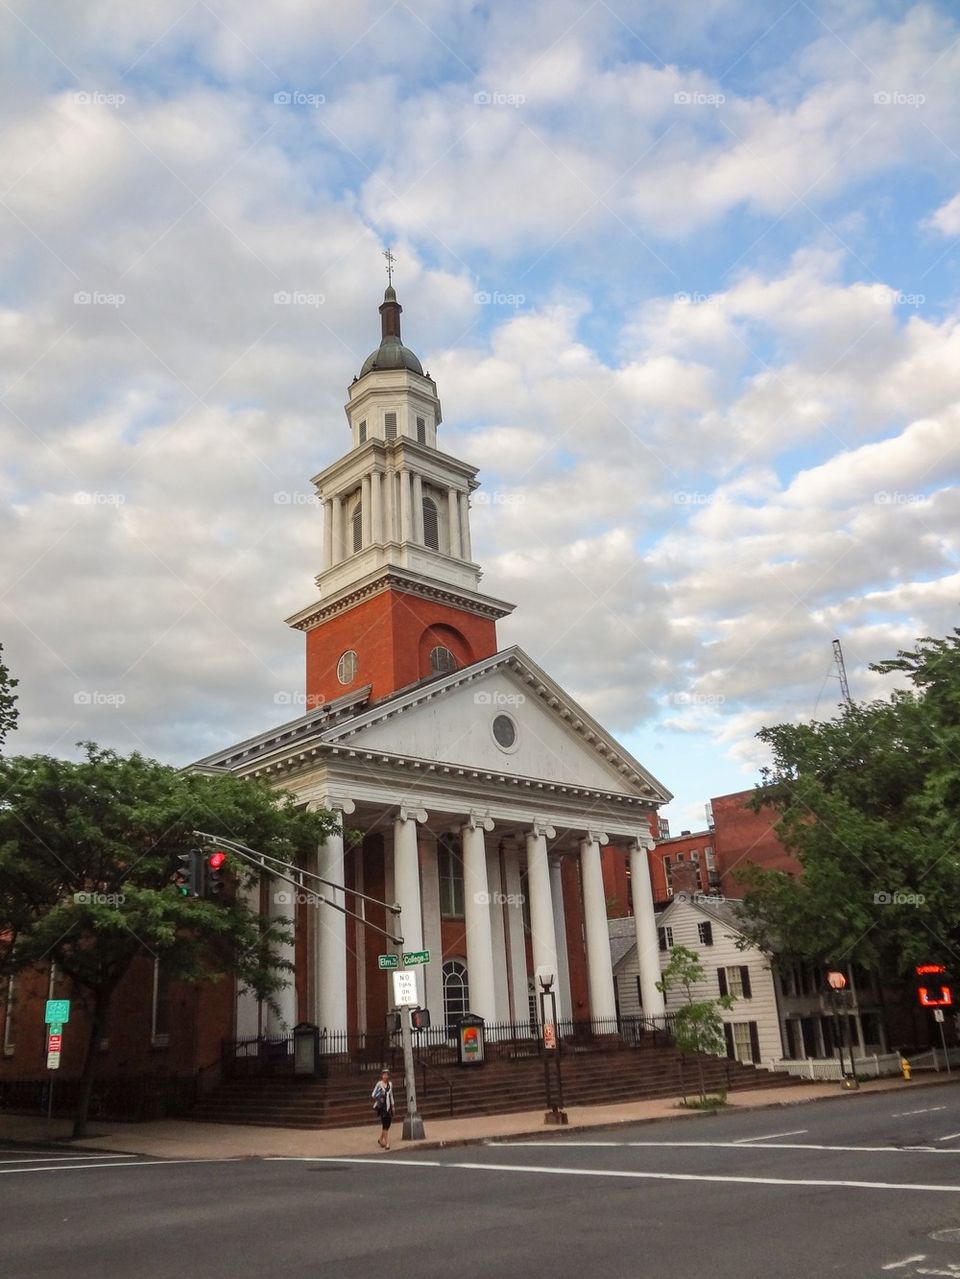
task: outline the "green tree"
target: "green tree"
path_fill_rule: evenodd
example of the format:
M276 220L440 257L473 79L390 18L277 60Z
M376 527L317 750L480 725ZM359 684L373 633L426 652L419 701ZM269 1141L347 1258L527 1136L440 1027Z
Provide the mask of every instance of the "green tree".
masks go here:
M942 639L922 638L915 649L871 668L880 673L899 673L908 683L885 699L846 707L831 721L774 725L758 734L773 753L753 802L755 809L768 804L778 811L777 835L803 868L800 876L748 867L743 873L746 942L818 963L843 964L854 960L887 981L906 978L914 964L931 959L956 960L960 951L960 630Z
M734 997L729 995L703 1000L694 999L693 987L705 981L706 973L697 954L682 946L672 946L669 960L656 987L666 996L672 988L682 987L686 1001L673 1015L672 1025L674 1041L681 1052L696 1054L701 1102L706 1099L702 1054L723 1055L726 1049L723 1025L720 1009L733 1007Z
M0 760L0 975L55 964L71 980L71 994L87 1012L90 1030L80 1082L73 1136L84 1137L96 1063L96 1045L105 1032L114 995L138 954L157 957L172 978L206 982L234 974L242 985L268 1000L289 980L277 948L291 937L289 924L250 912L240 890L215 901L181 896L171 882L182 855L198 847L195 829L237 840L290 864L311 852L338 823L333 814L299 808L291 796L247 779L182 771L135 754L125 757L85 742L83 759L72 762L41 755ZM259 873L231 857L229 867L239 890L254 883Z
M19 681L11 676L8 668L2 661L2 645L0 645L0 747L2 747L8 733L15 728L19 715L16 703L17 698L13 691L17 686Z

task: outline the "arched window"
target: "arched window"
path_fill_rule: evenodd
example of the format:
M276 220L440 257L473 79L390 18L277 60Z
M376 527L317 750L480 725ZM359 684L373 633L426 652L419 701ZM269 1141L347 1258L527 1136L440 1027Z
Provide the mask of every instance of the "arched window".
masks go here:
M457 669L457 659L450 649L443 646L435 646L430 653L431 674L438 674L449 673Z
M359 552L362 548L362 504L358 502L354 510L352 517L352 535L353 553Z
M453 1026L459 1018L469 1011L469 990L466 964L460 960L452 959L445 962L442 967L444 1008L444 1018L448 1028Z
M443 834L438 837L438 867L441 916L445 918L462 918L464 914L464 874L460 841L455 835Z
M358 660L356 652L352 650L348 650L340 657L337 668L337 679L343 685L348 685L355 680L358 668Z
M439 524L437 507L432 498L424 496L422 504L424 537L424 545L439 552Z

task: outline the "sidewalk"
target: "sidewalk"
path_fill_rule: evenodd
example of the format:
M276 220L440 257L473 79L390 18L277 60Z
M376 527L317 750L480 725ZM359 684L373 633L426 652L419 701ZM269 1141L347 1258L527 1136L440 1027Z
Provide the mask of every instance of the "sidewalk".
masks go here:
M71 1149L125 1153L173 1159L225 1159L275 1156L322 1157L378 1154L376 1140L379 1130L372 1115L367 1127L313 1130L287 1129L168 1120L142 1124L116 1123L92 1123L89 1137ZM545 1125L543 1110L498 1115L427 1121L425 1141L405 1143L400 1139L401 1124L398 1119L392 1131L394 1152L482 1142L493 1139L548 1136L668 1118L700 1119L707 1113L683 1109L675 1098L613 1104L568 1107L569 1125L561 1128ZM856 1091L845 1091L835 1082L809 1084L733 1092L728 1099L728 1110L774 1108L830 1099L839 1100L876 1093L910 1093L931 1085L960 1081L957 1076L933 1073L906 1082L899 1077L866 1082ZM0 1140L28 1143L68 1141L72 1125L68 1119L54 1119L48 1127L44 1119L33 1116L0 1115Z

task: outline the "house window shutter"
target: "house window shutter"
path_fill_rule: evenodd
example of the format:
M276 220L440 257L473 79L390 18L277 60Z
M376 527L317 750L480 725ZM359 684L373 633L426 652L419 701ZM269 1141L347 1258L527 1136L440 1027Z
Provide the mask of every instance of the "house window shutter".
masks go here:
M637 994L638 1006L642 1009L643 1004L641 982L639 974L636 977Z
M752 998L752 992L750 982L749 969L745 966L741 966L740 970L741 974L741 979L743 994L743 998L748 999Z
M726 972L724 968L720 968L717 970L720 995L725 997L728 993L728 988Z
M752 1059L755 1064L759 1064L761 1057L757 1022L752 1020L749 1024L750 1039Z
M661 952L666 951L667 947L665 928L661 927L658 930L658 934L659 948Z
M735 1059L735 1051L732 1027L728 1024L724 1022L724 1034L726 1046L726 1053L728 1058Z

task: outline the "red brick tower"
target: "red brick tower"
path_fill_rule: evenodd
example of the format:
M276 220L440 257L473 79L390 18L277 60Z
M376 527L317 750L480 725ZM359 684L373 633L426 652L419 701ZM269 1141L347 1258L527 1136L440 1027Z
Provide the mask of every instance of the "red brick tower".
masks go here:
M414 353L400 342L400 305L391 285L380 308L382 339L351 385L345 410L353 441L349 451L312 480L324 509L323 569L315 579L322 598L288 619L288 624L306 633L306 690L309 706L319 706L348 692L370 686L372 699L379 699L420 680L473 662L497 652L496 621L512 611L513 606L478 592L481 570L471 557L469 495L477 486L476 469L437 449L441 411L436 386Z

